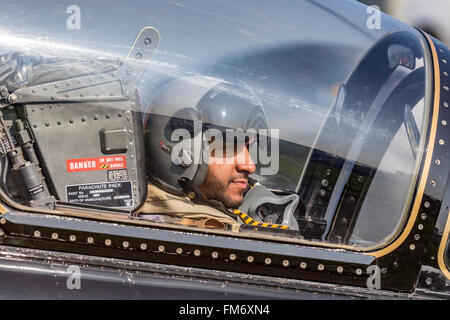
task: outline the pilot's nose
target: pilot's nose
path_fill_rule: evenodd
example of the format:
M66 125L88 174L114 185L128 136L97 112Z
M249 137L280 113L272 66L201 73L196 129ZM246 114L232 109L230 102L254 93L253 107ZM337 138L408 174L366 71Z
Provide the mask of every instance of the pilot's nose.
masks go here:
M237 158L237 161L236 168L238 172L246 171L249 174L253 174L256 170L256 166L250 155L250 151L245 146L240 153Z

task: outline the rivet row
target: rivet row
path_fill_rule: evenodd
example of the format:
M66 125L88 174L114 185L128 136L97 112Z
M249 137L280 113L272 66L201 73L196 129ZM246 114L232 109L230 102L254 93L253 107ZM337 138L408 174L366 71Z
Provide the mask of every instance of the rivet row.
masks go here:
M281 262L284 267L290 267L290 261L286 259ZM216 259L219 257L219 253L216 250L211 253L212 258ZM139 247L144 251L148 249L148 245L145 243L141 243ZM306 262L301 262L299 265L300 269L306 269L308 265ZM104 244L107 246L112 246L112 239L105 239ZM326 268L324 264L317 264L317 270L322 271ZM254 263L254 257L250 255L246 257L248 263ZM272 259L268 257L263 261L267 265L272 265ZM85 239L87 243L92 244L94 243L94 237L89 237ZM237 258L236 254L232 253L229 256L229 260L235 261ZM338 273L342 274L344 270L343 266L338 266L336 270ZM41 237L41 232L38 230L34 230L34 237ZM69 240L73 242L77 239L76 235L72 234L69 236ZM127 249L130 245L128 241L124 241L122 244L123 248ZM159 252L163 252L166 250L165 246L161 245L157 247ZM51 238L55 240L60 238L59 237L58 233L52 233ZM192 253L196 256L200 256L201 252L198 248ZM183 250L180 246L175 250L177 254L182 254ZM362 269L358 269L355 271L357 275L362 275ZM3 217L0 221L3 225L6 221ZM423 229L423 225L418 225L419 230ZM410 247L411 250L414 250L414 246L413 243ZM418 240L420 236L416 234L415 239ZM421 217L424 218L424 212Z

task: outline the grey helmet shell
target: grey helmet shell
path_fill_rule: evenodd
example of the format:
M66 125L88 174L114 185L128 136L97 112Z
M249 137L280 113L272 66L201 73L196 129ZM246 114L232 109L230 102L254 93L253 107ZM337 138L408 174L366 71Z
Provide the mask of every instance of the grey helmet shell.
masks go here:
M263 109L255 94L245 84L233 84L213 78L198 76L175 79L159 89L149 106L148 113L144 126L147 167L149 178L160 187L173 194L182 194L183 190L178 181L182 178L188 178L194 186L199 187L203 182L207 172L208 166L203 152L208 142L204 135L205 131L212 128L220 130L224 133L226 129L267 129L267 122ZM181 141L185 147L182 152L178 153L178 147ZM181 139L179 133L181 128L184 133Z

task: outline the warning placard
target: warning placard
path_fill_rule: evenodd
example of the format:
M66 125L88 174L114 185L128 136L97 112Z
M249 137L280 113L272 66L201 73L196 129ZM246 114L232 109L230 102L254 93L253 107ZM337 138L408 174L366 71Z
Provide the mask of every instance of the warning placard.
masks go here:
M89 171L102 170L123 169L127 168L126 155L120 155L118 156L108 156L104 157L90 158L70 159L66 161L67 167L67 172L78 172Z
M125 181L129 179L128 176L128 170L126 169L119 169L117 170L108 170L107 173L107 177L109 182L120 181Z
M122 181L118 182L109 182L88 184L70 185L66 186L67 202L80 203L113 207L133 207L133 202L132 185L131 181Z

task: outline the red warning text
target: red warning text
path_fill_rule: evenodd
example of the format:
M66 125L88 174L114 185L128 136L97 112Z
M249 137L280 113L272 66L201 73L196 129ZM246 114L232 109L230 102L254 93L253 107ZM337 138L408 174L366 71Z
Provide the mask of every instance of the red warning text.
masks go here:
M92 171L101 170L122 169L127 168L126 160L126 156L120 155L122 156L112 156L104 157L90 158L70 159L66 161L67 165L67 172L73 172Z

